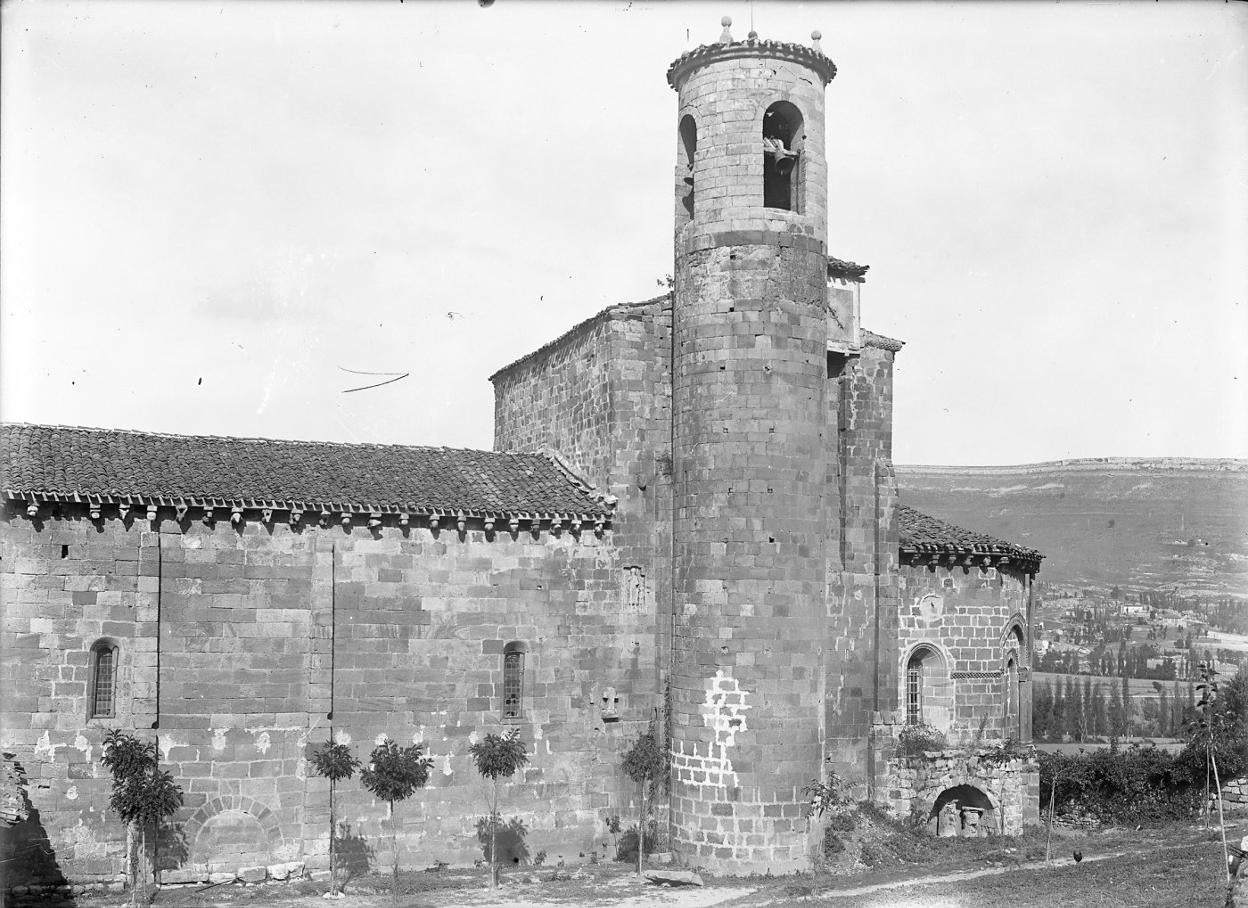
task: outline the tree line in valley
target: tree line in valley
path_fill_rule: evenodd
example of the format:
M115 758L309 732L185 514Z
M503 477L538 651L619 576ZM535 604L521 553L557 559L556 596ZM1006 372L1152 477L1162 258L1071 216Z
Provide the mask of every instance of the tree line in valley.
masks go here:
M1153 681L1155 696L1132 696L1126 675L1113 682L1094 681L1089 675L1078 678L1067 675L1063 681L1039 680L1034 689L1032 722L1033 740L1040 742L1086 741L1143 735L1161 737L1178 737L1195 716L1197 699L1194 682L1174 681L1168 685Z

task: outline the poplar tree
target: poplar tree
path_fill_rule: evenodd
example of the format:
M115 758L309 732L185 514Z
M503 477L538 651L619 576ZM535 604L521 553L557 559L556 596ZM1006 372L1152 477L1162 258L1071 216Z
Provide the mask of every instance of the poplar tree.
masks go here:
M1120 730L1120 735L1126 737L1130 737L1131 727L1131 718L1132 706L1131 702L1129 680L1128 676L1124 674L1121 680L1122 722Z
M1102 736L1107 735L1109 731L1109 725L1106 712L1106 702L1102 684L1098 681L1094 686L1090 712L1091 718L1090 724L1093 735Z
M1110 688L1110 698L1108 712L1108 730L1111 737L1116 738L1121 737L1124 732L1123 702L1119 685L1113 684Z
M1053 697L1050 683L1046 680L1036 688L1033 700L1033 736L1040 741L1047 741L1049 737L1053 705Z
M1067 676L1065 684L1065 698L1066 702L1064 731L1074 740L1080 740L1082 732L1083 714L1081 688L1077 685L1072 677Z
M1081 721L1081 739L1089 737L1091 733L1090 726L1094 725L1093 715L1093 695L1091 676L1085 676L1082 684L1080 717Z
M1065 732L1066 712L1066 700L1061 680L1057 679L1054 684L1053 704L1049 727L1050 731L1050 740L1058 742L1062 741Z

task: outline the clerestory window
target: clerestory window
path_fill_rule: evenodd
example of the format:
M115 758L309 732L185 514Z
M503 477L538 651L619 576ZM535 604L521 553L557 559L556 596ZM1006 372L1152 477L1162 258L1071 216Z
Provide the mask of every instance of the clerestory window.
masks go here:
M525 654L523 644L509 642L504 649L503 664L503 707L502 714L504 719L521 719L523 712L523 687Z
M101 640L92 645L91 676L91 689L89 693L89 718L115 718L115 703L117 656L118 650L116 645L110 641Z

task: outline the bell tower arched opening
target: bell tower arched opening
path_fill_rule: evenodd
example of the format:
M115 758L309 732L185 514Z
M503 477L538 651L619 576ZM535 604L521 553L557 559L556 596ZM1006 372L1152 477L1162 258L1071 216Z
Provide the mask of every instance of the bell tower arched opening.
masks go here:
M787 101L778 101L769 106L764 114L762 124L764 203L765 207L802 213L802 194L804 122L801 112L795 105Z
M677 214L679 224L686 223L695 216L695 160L697 145L697 125L692 115L685 115L680 122L678 131L679 136L676 193L679 203Z

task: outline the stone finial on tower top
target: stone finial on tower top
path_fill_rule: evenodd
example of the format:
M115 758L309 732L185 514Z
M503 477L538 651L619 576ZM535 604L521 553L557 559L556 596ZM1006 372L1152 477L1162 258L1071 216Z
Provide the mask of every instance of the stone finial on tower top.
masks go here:
M822 82L825 86L836 74L835 64L825 56L819 46L819 32L814 34L814 48L802 44L771 40L760 40L752 28L748 39L740 42L734 40L730 31L731 17L723 16L723 30L718 41L692 49L683 54L670 65L667 72L667 80L670 86L678 91L686 78L693 72L712 63L745 59L776 59L787 60L808 67L821 77Z
M822 49L820 43L821 37L821 33L818 29L811 32L812 45L812 49L817 52L822 53Z

